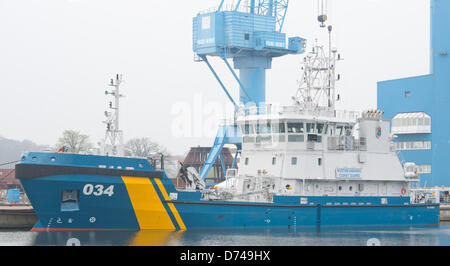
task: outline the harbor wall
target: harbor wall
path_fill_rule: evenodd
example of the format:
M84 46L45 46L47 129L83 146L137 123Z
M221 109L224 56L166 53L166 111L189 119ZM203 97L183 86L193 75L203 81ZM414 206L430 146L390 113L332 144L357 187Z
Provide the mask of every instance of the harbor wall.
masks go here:
M0 229L31 229L36 223L38 219L32 207L28 206L0 206Z
M441 221L450 221L450 204L441 204L440 217L441 215Z

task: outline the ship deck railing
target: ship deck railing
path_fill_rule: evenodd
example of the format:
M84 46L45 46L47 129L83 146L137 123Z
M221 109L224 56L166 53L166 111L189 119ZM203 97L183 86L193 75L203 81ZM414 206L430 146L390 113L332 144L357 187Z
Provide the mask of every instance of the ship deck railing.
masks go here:
M284 106L276 104L264 104L266 105L248 107L240 106L238 113L238 117L248 117L257 115L276 116L287 115L291 115L323 117L329 117L334 118L341 121L346 121L356 123L357 120L362 117L362 111L335 110L324 107L318 107L308 108L297 105Z

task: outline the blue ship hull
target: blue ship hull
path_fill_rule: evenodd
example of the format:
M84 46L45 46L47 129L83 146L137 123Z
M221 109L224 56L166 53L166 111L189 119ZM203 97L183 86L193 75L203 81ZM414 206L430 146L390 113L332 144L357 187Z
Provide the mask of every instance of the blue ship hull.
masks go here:
M146 160L125 158L63 154L29 153L23 155L21 163L16 166L16 172L39 219L33 230L38 231L112 230L184 230L198 228L221 228L225 229L252 228L285 228L365 225L369 226L386 225L431 225L440 223L440 207L435 204L409 204L409 197L383 197L388 203L382 204L382 197L307 197L307 203L299 197L274 196L273 203L261 203L214 201L202 201L200 192L178 191L164 172L153 170Z

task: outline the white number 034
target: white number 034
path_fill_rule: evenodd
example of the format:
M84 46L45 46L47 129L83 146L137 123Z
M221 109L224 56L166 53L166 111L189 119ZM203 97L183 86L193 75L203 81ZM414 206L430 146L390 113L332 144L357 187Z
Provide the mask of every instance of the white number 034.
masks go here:
M83 194L87 196L93 195L96 196L109 195L107 196L112 197L114 194L114 185L112 185L105 189L105 186L101 185L86 184L83 189Z

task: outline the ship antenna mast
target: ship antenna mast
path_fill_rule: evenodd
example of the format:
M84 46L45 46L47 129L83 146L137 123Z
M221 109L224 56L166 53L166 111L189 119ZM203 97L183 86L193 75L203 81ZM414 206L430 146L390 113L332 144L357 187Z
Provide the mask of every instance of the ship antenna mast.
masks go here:
M123 133L120 129L119 119L120 109L120 98L124 97L124 95L120 94L120 87L123 82L123 76L118 74L115 79L111 79L109 86L113 88L104 92L106 96L110 95L114 97L114 103L110 100L109 105L110 112L105 111L106 121L103 122L106 124L106 132L104 141L103 146L103 154L107 155L118 156L124 156L123 137Z
M337 49L332 46L332 34L333 28L330 24L328 27L325 23L328 19L326 12L326 7L324 4L324 0L318 0L319 15L318 19L321 28L327 27L328 33L328 54L327 56L325 46L317 44L317 39L312 51L304 59L302 70L302 74L299 80L299 86L296 94L293 98L295 105L299 106L303 109L316 110L325 110L334 115L336 105L336 101L340 101L340 96L336 96L336 81L340 81L340 74L336 79L336 61L341 60L340 55L337 55Z
M329 38L329 42L328 69L329 74L328 81L328 107L333 109L334 111L335 107L335 100L336 102L335 95L335 71L336 55L335 57L337 50L333 48L332 47L332 30L333 28L330 24L328 27Z

